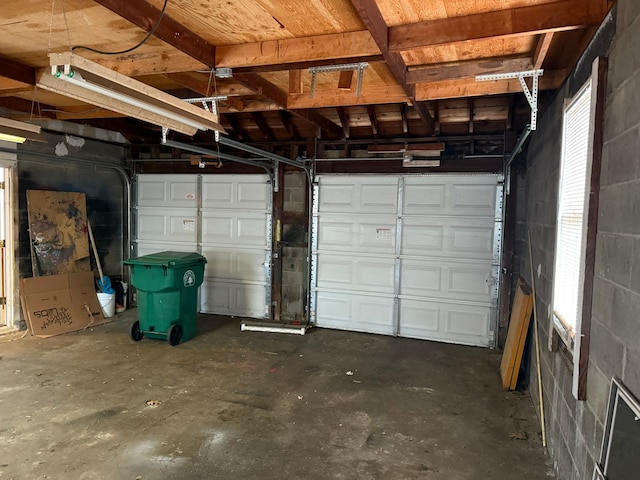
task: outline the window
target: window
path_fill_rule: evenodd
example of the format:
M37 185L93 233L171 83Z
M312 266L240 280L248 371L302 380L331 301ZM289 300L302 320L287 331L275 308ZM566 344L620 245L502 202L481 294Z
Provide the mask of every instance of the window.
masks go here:
M563 349L573 356L573 394L582 401L586 398L586 384L593 289L593 282L602 141L605 84L607 65L606 58L597 58L593 64L591 79L567 102L563 114L563 121L555 244L551 324L555 333L552 338L560 338Z

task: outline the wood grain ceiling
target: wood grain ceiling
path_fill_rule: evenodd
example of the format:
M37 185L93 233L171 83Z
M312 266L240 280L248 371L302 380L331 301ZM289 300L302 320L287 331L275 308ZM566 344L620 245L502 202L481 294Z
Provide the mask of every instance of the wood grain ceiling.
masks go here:
M530 114L517 80L476 83L475 76L484 73L503 73L544 67L540 88L551 91L561 85L614 2L607 0L283 0L168 0L162 20L148 41L130 53L109 56L77 48L75 53L182 98L216 94L229 96L220 106L221 120L230 136L252 142L293 142L315 137L344 143L356 139L406 138L455 135L501 134L522 129ZM160 129L34 87L37 72L48 65L47 53L65 51L80 45L106 51L125 50L142 40L157 22L165 0L27 0L5 4L0 11L0 114L22 120L40 116L87 123L120 130L133 141L158 142ZM357 62L368 61L360 97L355 94L355 79L338 72L318 74L315 92L311 95L311 77L307 67ZM211 68L232 67L233 79L216 79L210 72Z

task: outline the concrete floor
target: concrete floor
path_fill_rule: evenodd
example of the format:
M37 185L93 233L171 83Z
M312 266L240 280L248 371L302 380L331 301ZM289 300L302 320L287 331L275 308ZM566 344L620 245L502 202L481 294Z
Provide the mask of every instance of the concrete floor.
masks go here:
M528 394L502 391L498 372L500 356L496 351L406 339L318 329L301 336L240 331L238 319L200 315L197 338L173 348L158 340L129 341L127 330L137 313L132 309L110 323L91 330L48 339L0 337L0 479L128 479L132 480L197 479L453 479L534 480L550 478L548 461L540 445L537 420ZM146 405L149 400L160 402L157 406Z

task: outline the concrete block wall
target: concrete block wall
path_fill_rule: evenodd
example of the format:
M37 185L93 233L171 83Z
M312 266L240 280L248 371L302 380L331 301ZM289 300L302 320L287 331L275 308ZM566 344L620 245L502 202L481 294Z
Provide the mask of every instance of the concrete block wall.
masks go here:
M108 165L121 165L126 151L123 147L84 139L69 139L69 136L47 134L48 144L36 145L26 144L18 150L18 163L15 181L17 183L15 203L16 246L16 265L19 278L32 277L32 271L26 191L31 189L78 192L85 192L87 203L87 214L91 223L104 274L114 278L120 278L123 273L123 250L126 218L125 207L126 189L122 176ZM73 158L89 159L101 162L105 165L88 165L75 162ZM20 310L16 316L15 327L22 328L26 327ZM94 271L97 271L92 253L91 262ZM58 154L65 149L67 153L63 155Z
M281 320L286 321L299 321L304 319L304 310L307 292L307 249L298 245L306 242L306 227L299 225L283 225L282 241L289 245L283 248L282 269L282 297ZM284 211L306 214L306 204L307 186L305 172L292 172L284 175Z
M533 134L526 158L526 172L518 177L517 236L515 271L529 281L528 231L531 238L537 295L536 304L540 321L541 364L548 447L558 478L564 480L591 480L595 461L599 461L610 381L613 376L619 376L636 396L640 396L640 261L640 124L640 57L640 3L635 0L619 0L617 6L614 38L608 49L609 67L605 111L605 124L591 327L591 336L586 401L577 401L571 392L572 373L567 360L559 353L550 352L547 347L550 307L552 292L560 137L562 128L562 110L564 99L573 95L585 79L575 77L560 90L552 104L540 118L538 131ZM538 396L535 356L531 360L530 394L537 408ZM580 61L583 66L592 64L593 56L588 55Z

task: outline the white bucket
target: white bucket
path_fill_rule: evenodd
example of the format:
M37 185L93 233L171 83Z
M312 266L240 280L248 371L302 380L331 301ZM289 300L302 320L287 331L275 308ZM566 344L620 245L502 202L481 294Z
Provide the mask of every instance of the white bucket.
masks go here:
M122 281L124 282L121 282L123 289L123 303L124 304L120 305L116 303L115 310L116 313L120 313L124 312L127 308L127 303L128 303L127 299L128 295L128 286L127 282Z
M104 317L108 318L113 316L115 312L115 293L109 294L98 292L97 295L101 308Z

